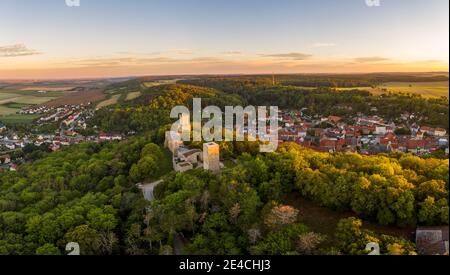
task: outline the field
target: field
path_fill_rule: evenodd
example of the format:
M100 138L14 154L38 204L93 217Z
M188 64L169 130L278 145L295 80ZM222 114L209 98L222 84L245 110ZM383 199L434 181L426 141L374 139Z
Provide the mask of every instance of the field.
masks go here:
M369 91L373 94L377 95L384 94L388 92L397 93L403 93L416 94L421 95L426 98L438 98L444 96L449 98L449 82L389 82L374 88L372 87L341 88L338 88L339 91L353 90L356 89Z
M91 89L79 91L67 91L60 88L53 87L53 89L47 86L45 92L39 92L42 90L31 90L9 89L0 89L0 121L7 124L15 124L30 123L40 116L30 115L32 116L17 114L22 108L37 105L46 105L52 107L56 107L64 105L79 104L83 103L96 102L103 100L105 97L101 89Z
M170 84L175 84L180 79L171 79L169 80L162 80L154 81L144 82L143 85L146 89L147 88L158 86Z
M386 89L393 92L401 92L415 94L419 94L425 97L440 97L444 96L449 97L449 82L421 82L417 83L395 82L392 82L381 85L383 86L378 87L381 89Z
M50 107L56 107L66 105L73 105L93 103L98 102L104 99L106 95L105 95L101 89L87 89L89 90L85 90L76 92L72 92L69 94L63 97L58 98L45 103L45 105L49 106Z
M100 109L108 106L116 104L121 95L119 94L120 95L115 95L111 96L111 98L105 100L99 103L96 107L96 109Z
M128 93L125 100L128 101L132 100L139 97L141 94L141 92L132 92Z
M68 92L63 91L59 91L41 92L30 90L4 89L0 89L0 121L7 124L16 124L29 123L33 121L39 117L34 115L30 116L26 115L19 115L17 114L22 108L30 106L43 104L61 97L65 96Z
M8 125L15 124L27 124L32 122L40 117L40 115L24 115L12 114L10 115L5 115L0 117L0 121Z
M51 91L68 91L73 89L77 87L71 86L27 86L23 88L20 89L24 91L31 90L38 90L36 91L43 90L48 92Z

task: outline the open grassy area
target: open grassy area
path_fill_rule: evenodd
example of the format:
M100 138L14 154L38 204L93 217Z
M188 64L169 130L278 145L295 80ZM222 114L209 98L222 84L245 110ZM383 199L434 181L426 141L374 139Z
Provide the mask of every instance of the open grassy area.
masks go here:
M116 104L121 95L119 94L117 95L110 96L112 97L110 98L105 100L99 103L96 108L99 109L112 105Z
M156 81L144 82L143 85L146 88L153 87L162 85L173 84L177 83L178 80L176 79L173 79L169 80L160 80Z
M6 124L6 125L21 124L28 124L32 122L40 117L40 115L25 115L12 114L8 115L0 116L0 121Z
M4 90L0 89L0 93L15 94L13 95L20 96L25 96L44 97L48 97L52 98L59 97L69 94L71 92L61 91L52 91L40 92L36 90L8 90L10 89Z
M141 94L141 92L137 91L139 92L132 92L128 93L125 100L128 101L132 100L139 97Z
M415 94L419 94L425 97L440 97L444 96L449 97L449 82L421 82L417 83L397 82L389 82L391 83L386 83L379 87L379 89L386 89L393 92L399 92Z
M26 107L30 106L28 105L30 104L20 103L15 102L12 102L2 105L9 108L20 109Z
M14 114L24 107L32 105L37 105L41 104L46 103L57 98L65 96L68 92L54 91L45 93L41 93L37 91L8 90L4 90L0 89L0 116Z
M17 109L19 108L10 107L6 104L4 105L0 105L0 114L5 115L9 115L17 113L20 109L21 108Z
M374 88L372 87L366 87L344 88L338 88L337 90L341 91L356 90L354 89L368 91L375 95L384 94L388 92L397 93L402 93L417 94L421 95L426 98L438 98L444 96L448 98L449 96L449 82L390 82Z

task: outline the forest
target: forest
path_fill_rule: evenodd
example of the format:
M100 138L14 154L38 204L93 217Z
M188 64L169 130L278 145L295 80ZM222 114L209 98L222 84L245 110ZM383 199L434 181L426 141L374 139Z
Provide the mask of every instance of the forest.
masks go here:
M381 98L355 92L346 92L340 96L327 90L310 93L289 87L256 88L245 94L245 90L181 85L165 85L146 89L140 98L99 111L89 125L99 125L101 130L115 132L136 131L137 135L121 142L105 143L88 143L72 146L55 153L30 151L30 162L19 167L18 171L0 173L0 254L65 254L65 245L69 242L79 242L82 254L170 255L174 253L175 239L183 238L182 254L248 255L320 255L367 254L365 247L368 242L380 243L382 254L405 255L417 254L413 240L378 233L363 226L366 221L389 226L403 227L421 225L447 225L449 220L448 193L448 161L430 158L425 159L406 154L367 156L349 153L332 154L315 152L290 143L283 144L276 153L259 154L252 143L220 143L224 158L228 155L239 158L237 163L226 168L218 175L199 170L182 173L169 172L163 160L165 152L162 147L164 132L171 123L168 114L173 105L188 104L194 96L203 98L203 103L220 106L246 104L280 103L281 107L290 104L314 106L322 110L340 103L351 104L357 108L364 108L369 101L381 108L389 101L390 106L405 105L403 109L428 112L431 125L434 117L436 125L442 123L440 112L448 112L448 103L409 97L389 96ZM353 216L340 220L331 236L313 231L301 218L301 213L287 199L288 194L300 194L303 198L337 212L351 212ZM155 201L146 202L136 184L164 179L155 189ZM402 110L384 110L396 114Z
M178 83L198 85L200 86L209 85L221 85L224 83L246 83L254 86L269 85L273 85L273 82L280 85L287 86L292 86L316 88L324 87L329 88L345 88L368 87L376 86L384 83L393 82L409 82L418 83L422 82L449 81L448 74L415 74L387 73L374 73L372 74L306 74L264 75L219 76L215 76L196 78L192 78L180 81Z

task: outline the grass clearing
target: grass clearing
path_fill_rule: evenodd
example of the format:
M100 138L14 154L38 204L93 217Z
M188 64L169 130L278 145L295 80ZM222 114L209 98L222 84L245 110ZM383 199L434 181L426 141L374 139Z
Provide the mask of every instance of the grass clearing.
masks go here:
M71 90L77 87L73 86L61 86L55 85L57 86L26 86L20 89L20 90L24 91L33 90L40 91L55 92L59 92Z
M366 87L344 88L338 88L337 91L361 90L368 91L375 95L387 94L387 92L398 93L403 93L416 94L421 95L426 98L439 98L443 96L449 98L449 82L444 81L442 82L389 82L374 88L372 87Z
M17 98L18 96L17 94L11 93L1 92L0 90L0 101L7 100L13 98Z
M62 97L69 93L63 92L53 92L41 93L37 91L8 90L4 90L0 89L0 116L14 114L22 108L26 106L43 104L53 100L57 98Z
M162 80L154 81L144 82L142 85L146 88L148 88L158 86L172 84L176 84L178 80L179 79L173 79L169 80Z
M13 114L9 114L11 115L0 116L0 121L6 124L6 125L23 124L27 124L31 123L35 120L39 118L42 115L25 115Z
M27 96L23 96L25 97L21 97L16 100L14 100L15 103L31 105L36 105L45 103L55 99L57 98L51 97L41 97Z
M29 104L19 103L15 102L12 102L2 105L9 108L18 109L24 108L30 106Z
M0 105L0 114L3 115L8 115L15 114L21 109L15 108L13 108L6 105ZM0 117L1 119L1 115Z
M112 97L103 101L98 104L96 108L99 109L116 104L121 95L113 95Z
M400 82L391 82L383 84L378 89L386 89L393 92L399 92L415 94L419 94L425 97L440 97L444 96L449 97L449 82L420 82L416 83Z
M13 95L20 96L25 96L44 97L48 97L52 98L64 96L69 94L72 92L59 91L55 91L41 92L34 90L1 90L0 88L0 93L15 94Z
M139 92L131 92L127 94L125 101L129 101L137 98L140 96L141 96L141 92L137 91Z

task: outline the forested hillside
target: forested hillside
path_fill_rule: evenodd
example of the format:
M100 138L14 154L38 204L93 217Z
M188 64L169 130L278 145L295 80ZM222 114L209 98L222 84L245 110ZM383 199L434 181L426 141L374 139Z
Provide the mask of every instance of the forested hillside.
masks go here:
M394 94L389 94L378 96L371 95L370 92L359 89L352 90L340 91L320 86L316 89L307 89L300 87L281 85L272 85L271 81L254 80L235 78L203 78L199 79L181 81L179 82L211 88L233 95L239 95L248 104L256 106L277 106L284 109L295 109L308 108L305 112L311 115L337 115L347 117L353 116L360 112L367 114L379 115L387 119L398 119L404 112L418 114L417 121L430 126L449 129L449 119L448 98L442 97L443 98L426 99L416 95Z
M250 143L234 144L221 143L221 150L240 160L216 175L200 170L195 170L185 173L168 173L163 160L165 153L161 147L165 130L171 122L168 115L172 106L190 104L192 97L202 97L205 103L219 106L270 103L282 106L308 106L322 110L340 103L351 104L357 110L370 102L382 108L388 102L393 109L402 102L411 108L426 112L436 124L442 123L445 102L393 96L377 98L364 94L349 92L338 94L328 91L307 92L288 87L259 89L225 91L186 85L167 85L143 90L142 96L130 102L119 104L99 111L90 124L97 125L101 130L123 132L135 131L138 135L121 142L97 144L88 143L70 147L59 152L41 156L39 160L20 166L17 172L0 173L0 254L63 254L67 242L75 241L80 244L82 254L173 254L174 240L182 234L186 243L182 253L197 254L364 254L365 245L372 240L381 244L382 253L397 254L415 254L415 248L411 240L380 234L363 228L361 219L388 226L439 225L448 224L448 160L426 159L404 154L365 156L348 153L335 154L314 152L286 142L276 153L258 154ZM335 235L322 235L310 229L286 197L291 193L301 194L305 199L338 212L347 211L356 217L341 220L335 229ZM153 181L162 177L165 181L155 189L156 199L150 203L145 201L136 183Z

